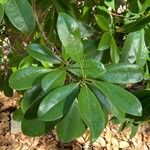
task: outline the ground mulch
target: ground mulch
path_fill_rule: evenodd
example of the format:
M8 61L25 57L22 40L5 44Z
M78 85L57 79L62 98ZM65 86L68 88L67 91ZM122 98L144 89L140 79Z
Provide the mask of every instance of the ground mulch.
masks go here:
M11 132L11 113L15 110L17 101L19 96L16 92L12 98L6 98L1 92L0 97L0 150L150 150L150 124L148 123L144 125L139 128L138 132L134 138L130 139L130 129L127 129L120 133L118 133L118 126L114 125L113 126L110 122L108 125L96 142L95 142L91 145L89 141L89 138L90 134L88 130L83 136L72 142L67 144L61 143L58 138L56 134L55 130L54 130L50 133L44 136L34 138L32 137L28 137L24 135L20 132L15 134Z

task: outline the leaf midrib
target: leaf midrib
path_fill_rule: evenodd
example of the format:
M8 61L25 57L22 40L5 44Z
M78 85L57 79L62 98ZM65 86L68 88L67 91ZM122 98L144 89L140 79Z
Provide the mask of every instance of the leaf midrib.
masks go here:
M126 103L128 103L129 106L132 106L129 101L126 101L126 99L125 99L120 95L120 93L117 92L118 93L118 97L119 97L124 100L123 101L125 101ZM100 84L103 84L104 87L107 88L107 90L110 96L110 92L109 91L112 91L105 85L103 83L100 83ZM105 96L108 97L106 93ZM96 87L99 88L101 90L97 85ZM109 101L111 100L108 98ZM121 111L125 112L124 110ZM116 92L116 90L113 89ZM118 109L120 108L117 107ZM138 113L140 112L137 111ZM127 111L126 113L128 113ZM98 82L99 85L99 82ZM113 103L112 101L111 101ZM104 91L104 90L103 90ZM104 93L104 92L103 92ZM114 104L113 105L114 105ZM115 106L116 107L116 106ZM131 110L132 110L132 109Z
M69 93L75 89L78 85L77 83L73 88L68 91L59 101L56 102L58 103L53 104L50 109L49 109L45 112L43 112L45 113L40 116L43 116L45 114L49 113L47 112L49 111L58 104L68 95L69 95ZM48 101L47 99L46 101ZM44 103L44 105L45 105L45 104Z

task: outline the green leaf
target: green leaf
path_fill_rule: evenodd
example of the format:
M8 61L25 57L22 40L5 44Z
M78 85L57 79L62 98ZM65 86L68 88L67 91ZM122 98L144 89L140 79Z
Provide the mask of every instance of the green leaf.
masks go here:
M83 121L80 116L79 110L78 109L78 105L76 101L72 104L72 105L69 111L65 117L57 124L57 129L56 127L57 134L59 138L62 142L66 143L70 142L76 138L83 135L86 130L86 127Z
M55 70L53 71L52 71L48 74L44 76L41 83L42 89L46 92L50 91L54 89L63 85L64 85L64 82L66 78L66 71L64 70Z
M9 85L9 77L12 72L11 70L6 70L8 71L4 70L6 71L0 71L0 91L3 91L3 94L8 97L12 97L13 95L13 91L11 87Z
M91 13L92 11L92 7L94 3L94 1L90 0L84 2L84 6L82 8L82 12L79 14L82 14L78 17L81 18L82 21L88 23L89 25L92 19L93 21L93 14Z
M78 63L71 65L69 71L76 75L80 77L85 76L87 78L97 78L101 75L104 74L105 70L106 72L104 65L96 60L88 59L86 61L85 59L82 63L83 68L81 67L80 66ZM84 76L83 74L84 72Z
M10 21L16 28L22 32L25 32L29 33L33 31L35 27L35 21L34 14L32 8L30 4L27 0L8 0L5 5L5 12Z
M91 142L93 142L99 137L101 132L102 132L105 127L106 122L105 120L105 116L103 111L99 102L95 96L90 90L87 86L85 86L81 88L78 98L79 108L80 114L83 120L89 128L91 133Z
M35 119L39 116L37 114L39 107L40 104L45 97L44 93L41 93L30 105L26 111L24 115L24 118L30 120Z
M67 53L72 59L73 60L77 62L81 62L81 61L83 57L83 46L81 40L80 30L77 22L71 17L64 13L60 13L58 17L57 26L58 34L61 41Z
M0 0L1 5L2 4L4 4L8 1L6 0Z
M2 4L0 4L0 24L3 18L4 12L4 8Z
M37 98L38 97L40 92L41 92L41 87L38 85L33 86L31 89L30 89L26 91L23 97L21 104L22 111L25 113L26 111Z
M51 71L48 69L47 69L40 67L29 67L27 68L22 68L18 70L11 75L9 80L9 84L11 87L12 88L18 90L23 90L31 88L37 81L35 80L39 80L39 78L43 76L45 74Z
M95 10L96 14L103 16L107 22L107 23L111 25L113 21L113 19L111 15L109 10L101 5L102 6L98 5L95 7Z
M129 12L130 10L133 14L134 13L138 14L139 12L138 1L130 0L128 0L128 6L129 4L128 8L129 6Z
M103 50L109 49L110 47L111 42L110 44L110 42L112 37L111 32L106 32L102 35L98 48L98 50L102 51Z
M139 47L140 41L140 35L138 30L137 32L135 32L128 34L123 46L122 50L121 59L122 62L130 63L134 63L136 60L136 52Z
M35 136L40 136L45 134L49 132L54 128L55 124L55 122L44 122L37 119L35 119L31 120L23 119L21 123L21 127L23 134L24 134L28 136L34 137Z
M144 71L142 67L138 65L134 64L126 64L121 63L117 64L111 64L106 66L106 72L101 76L99 77L104 80L112 83L121 84L136 83L142 81L144 77Z
M96 21L100 28L104 31L110 31L110 28L109 23L107 19L108 18L104 18L106 17L101 15L96 15L95 17Z
M142 122L147 121L150 119L150 110L149 112L150 108L150 97L146 97L148 98L144 98L141 102L143 110L142 117L140 119Z
M146 98L149 97L150 97L150 89L139 89L141 90L136 90L132 92L137 98L141 101Z
M110 8L111 7L114 11L115 9L115 3L117 3L113 0L105 0L104 3Z
M67 2L69 1L63 0L59 1L61 0L52 0L58 13L63 12L68 14L72 16L74 16L74 12L71 4L69 3Z
M140 42L139 47L136 53L136 64L143 66L145 65L147 60L148 60L149 56L149 52L146 46L144 36L144 30L141 30L139 34L140 34Z
M99 101L102 106L109 112L107 113L114 115L116 118L117 116L117 119L121 122L123 122L125 118L125 113L121 111L114 106L111 101L109 101L105 95L96 87L92 84L91 86L90 84L90 88L91 90Z
M24 57L19 64L19 68L18 66L19 70L20 68L24 68L29 67L33 65L35 60L34 59L34 58L29 55L25 57Z
M37 60L42 61L49 62L47 63L59 64L60 62L60 58L59 58L53 54L51 50L48 48L38 44L29 44L26 48L28 53L34 58Z
M138 18L137 20L126 24L121 27L117 30L117 32L126 33L134 32L135 31L140 30L146 26L150 21L150 15L147 16L142 18Z
M13 120L19 122L23 119L23 115L24 115L21 109L22 108L18 108L15 112L11 113L13 114Z
M99 41L95 40L90 40L92 39L88 40L90 39L85 40L87 39L83 40L84 54L84 59L94 59L99 61L101 58L101 51L97 50L98 44Z
M82 39L83 38L88 38L92 36L94 36L92 35L97 33L97 31L96 30L87 24L83 22L78 21L78 23L77 21L80 31Z
M63 2L63 1L56 0L52 0L56 8L57 12L67 12L67 7L66 6Z
M1 87L0 88L4 93L4 95L8 97L12 97L13 95L13 91L11 87L9 85L9 77L11 73L12 75L12 71L8 70L6 72L8 73L2 73L4 74L0 75L0 81Z
M145 39L145 43L148 49L150 48L150 39L149 41L150 37L150 26L146 26L148 27L144 28L145 33L144 37Z
M77 84L73 84L73 83L62 87L60 87L54 90L45 97L41 103L39 107L38 114L38 118L39 116L40 120L48 121L52 121L60 118L64 116L69 110L71 105L75 99L76 95L77 97L79 85Z
M129 92L120 87L116 85L111 84L111 83L99 81L99 82L96 81L94 82L96 87L100 90L115 107L126 113L136 116L141 116L142 114L142 108L141 104L137 98Z
M143 66L144 66L148 58L148 50L145 44L144 35L144 31L142 30L140 31L134 32L129 34L126 39L122 50L121 60L122 62L133 63L136 61L136 64Z
M133 138L136 134L138 131L138 129L139 125L135 123L132 123L131 130L130 138Z
M145 1L140 11L141 12L145 11L146 9L150 7L150 1L149 0L145 0Z
M113 36L112 36L111 40L110 49L110 53L111 59L113 63L118 63L120 58L119 59L118 48L116 42Z

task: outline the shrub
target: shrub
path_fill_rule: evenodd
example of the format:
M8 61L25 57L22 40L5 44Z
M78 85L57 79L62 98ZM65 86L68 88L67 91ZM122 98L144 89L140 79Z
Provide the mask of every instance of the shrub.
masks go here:
M150 106L149 97L150 99L149 84L149 52L150 44L149 39L150 35L149 24L150 20L149 11L149 0L142 0L136 1L128 0L124 2L113 0L100 1L88 0L90 1L64 0L60 1L56 0L28 0L1 0L0 9L1 33L1 70L0 75L1 85L0 89L9 97L12 93L12 89L16 90L23 95L20 106L13 114L13 118L17 121L21 121L22 132L29 136L39 136L47 133L55 127L58 135L62 142L69 142L80 136L89 128L91 133L91 143L96 140L105 127L108 121L108 115L111 116L111 121L115 123L121 124L120 130L127 126L131 126L132 130L131 137L135 134L139 123L148 120L150 116L149 110Z

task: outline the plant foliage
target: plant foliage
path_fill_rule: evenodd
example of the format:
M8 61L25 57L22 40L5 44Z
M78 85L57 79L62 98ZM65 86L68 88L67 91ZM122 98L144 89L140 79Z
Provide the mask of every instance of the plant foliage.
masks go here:
M64 142L69 142L80 136L89 128L91 135L90 139L92 143L97 139L107 124L109 115L112 121L116 120L121 126L130 125L132 129L131 137L136 133L137 125L145 121L149 120L150 116L149 109L150 109L149 74L150 24L150 14L149 16L150 5L149 0L139 0L135 3L131 0L124 1L108 0L104 1L84 0L79 1L71 0L0 0L0 31L1 35L0 40L0 64L1 68L0 73L0 89L8 96L12 96L12 89L16 90L23 95L20 107L13 113L15 121L21 121L22 132L29 136L39 136L47 133L55 127L59 138Z

